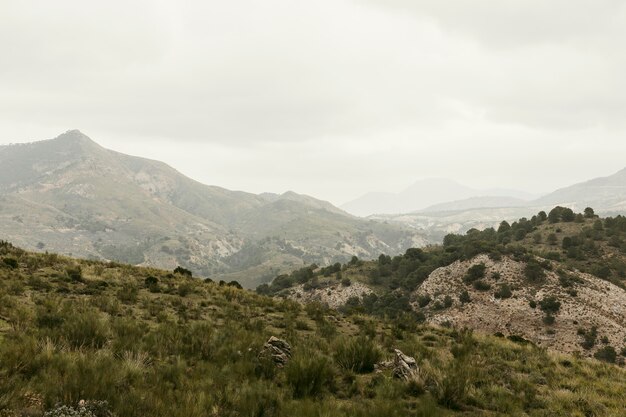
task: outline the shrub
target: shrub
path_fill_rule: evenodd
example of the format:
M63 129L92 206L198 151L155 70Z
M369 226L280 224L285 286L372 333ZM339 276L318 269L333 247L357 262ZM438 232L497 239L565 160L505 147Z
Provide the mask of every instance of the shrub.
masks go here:
M8 258L3 258L3 264L12 269L16 269L18 266L18 262L15 258L7 257Z
M558 312L560 310L561 304L556 297L552 296L547 296L549 297L545 297L540 303L539 302L541 310L548 314L554 314Z
M484 278L486 270L486 266L483 262L470 267L467 272L464 278L464 283L471 283L476 281L482 278Z
M611 363L615 363L617 355L617 352L612 346L608 345L599 349L594 355L595 358L601 361Z
M512 292L509 285L505 283L505 284L500 285L498 289L494 294L495 297L501 299L506 299L511 297L512 296Z
M381 352L370 337L360 336L356 338L342 339L336 344L334 357L336 362L344 369L359 373L366 373L374 371L374 365L381 359Z
M582 336L583 338L581 345L584 349L589 350L595 346L597 338L597 327L593 327L588 330L582 329L578 329L578 335Z
M417 296L417 302L419 307L422 308L427 306L432 300L430 296L431 295L426 294L425 295L421 295Z
M179 266L173 270L174 273L187 276L192 277L192 272L184 267Z
M294 398L313 397L320 396L328 385L332 382L333 374L330 362L327 357L321 355L311 351L303 351L298 353L290 360L285 369L285 373L287 384L291 387Z
M346 277L347 278L343 278L341 281L342 286L347 287L351 285L351 281L350 279Z
M82 270L80 266L72 266L74 267L69 267L66 269L66 273L68 277L71 281L77 282L81 282L83 281Z
M539 282L545 278L545 272L542 266L534 259L529 259L524 269L524 274L527 280L531 282Z
M98 349L103 347L106 343L108 339L108 328L101 319L97 311L90 309L80 309L77 311L71 309L65 318L61 327L61 335L67 341L71 347L76 348L89 347Z
M474 289L478 290L479 291L489 291L487 290L491 289L491 285L488 283L482 280L476 280L478 281L474 281L473 284Z
M459 301L464 304L467 303L471 302L471 299L469 294L466 289L465 291L464 289L459 296Z
M448 295L447 294L444 298L444 303L443 301L444 308L450 308L453 304L453 299Z

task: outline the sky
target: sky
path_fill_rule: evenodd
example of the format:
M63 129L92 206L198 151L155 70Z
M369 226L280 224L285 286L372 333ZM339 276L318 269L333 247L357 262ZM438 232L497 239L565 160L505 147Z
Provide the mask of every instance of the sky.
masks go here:
M0 0L0 144L48 139L77 128L102 145L118 151L165 161L185 174L204 183L253 192L281 192L292 190L341 204L372 190L399 191L423 177L448 177L475 188L516 188L536 194L626 168L626 2L615 0L241 0L218 1L112 0L101 2L78 0Z

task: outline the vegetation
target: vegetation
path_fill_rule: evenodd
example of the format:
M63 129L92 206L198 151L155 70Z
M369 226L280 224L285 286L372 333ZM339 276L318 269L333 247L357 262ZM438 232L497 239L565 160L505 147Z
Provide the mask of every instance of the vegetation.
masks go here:
M420 325L404 314L395 320L376 319L350 310L346 316L312 303L304 308L293 302L276 300L228 285L194 279L187 275L117 264L75 260L51 254L29 254L3 241L0 245L0 259L15 259L17 264L1 262L0 273L0 404L1 416L97 417L104 416L332 416L565 415L585 415L589 409L597 410L594 415L616 415L623 405L623 393L626 389L626 373L615 366L577 359L552 356L533 346L456 330ZM377 361L391 359L396 348L418 359L421 380L407 384L393 378L390 370L379 373L372 372ZM294 354L285 368L278 368L258 357L264 343L273 334L290 342ZM68 270L81 271L80 281L68 274ZM600 360L611 360L611 351L607 348Z

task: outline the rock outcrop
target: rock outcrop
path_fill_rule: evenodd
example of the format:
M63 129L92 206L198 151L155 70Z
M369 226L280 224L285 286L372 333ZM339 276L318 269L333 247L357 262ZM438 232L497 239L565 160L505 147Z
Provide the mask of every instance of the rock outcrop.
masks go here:
M394 349L395 354L393 364L393 376L406 382L410 381L414 381L419 379L419 369L416 362L415 358L406 355L398 349Z
M262 359L270 360L278 367L284 367L288 362L291 358L291 345L284 340L271 336L268 341L264 344L262 349L259 354L259 358Z

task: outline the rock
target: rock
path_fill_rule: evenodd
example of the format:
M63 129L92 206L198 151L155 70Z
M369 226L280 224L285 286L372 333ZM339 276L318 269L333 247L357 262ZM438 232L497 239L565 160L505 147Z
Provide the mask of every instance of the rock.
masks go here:
M384 361L377 363L374 367L374 372L379 373L383 372L387 370L393 369L394 365L393 361Z
M406 355L401 351L395 348L395 355L393 363L393 376L408 382L408 381L415 380L419 379L419 369L417 365L416 360L412 357Z
M269 340L264 344L262 349L259 354L259 358L264 359L268 359L272 361L278 367L284 367L291 358L291 346L285 341L281 339L271 336Z

